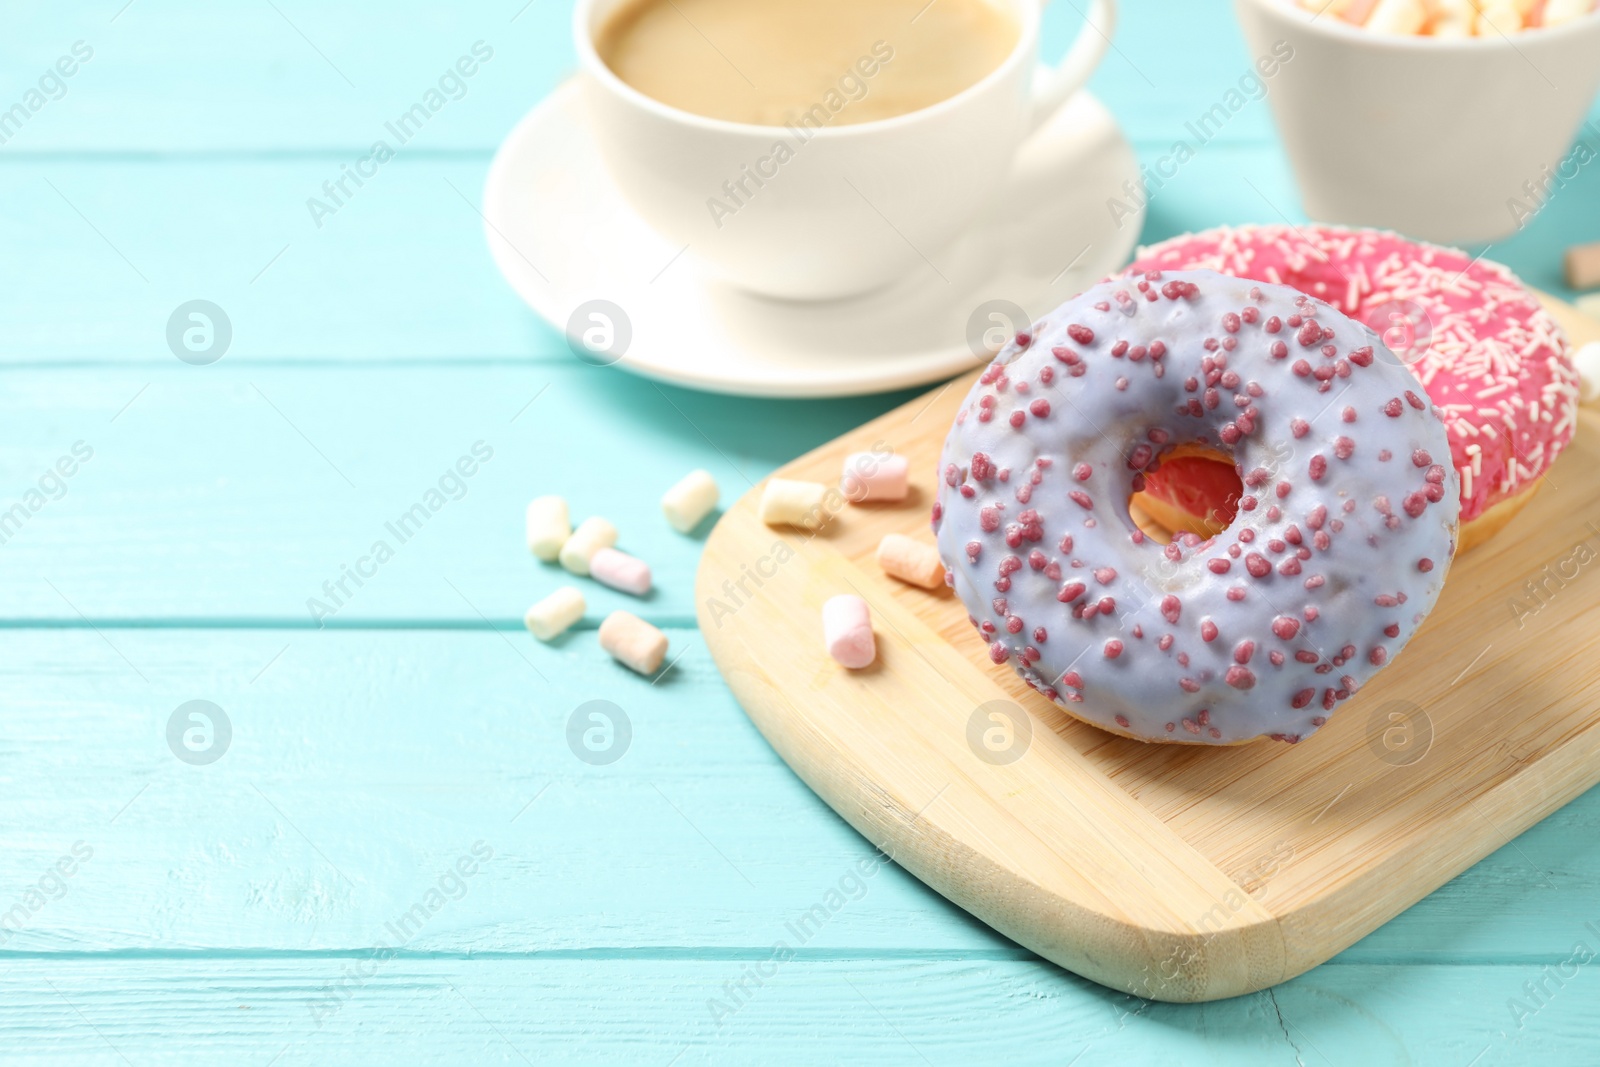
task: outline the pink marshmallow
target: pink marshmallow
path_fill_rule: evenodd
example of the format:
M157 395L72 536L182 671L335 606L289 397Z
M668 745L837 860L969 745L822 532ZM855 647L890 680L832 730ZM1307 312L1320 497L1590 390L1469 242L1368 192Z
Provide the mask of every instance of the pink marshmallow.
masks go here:
M841 493L854 504L869 501L903 501L908 495L908 460L903 456L865 452L851 454L845 460L840 489Z
M868 604L860 597L853 595L838 595L825 602L822 609L822 617L825 642L829 655L846 668L859 669L869 666L877 657Z
M613 548L606 547L596 550L590 561L590 576L607 586L637 596L643 596L650 591L652 583L651 569L645 562Z

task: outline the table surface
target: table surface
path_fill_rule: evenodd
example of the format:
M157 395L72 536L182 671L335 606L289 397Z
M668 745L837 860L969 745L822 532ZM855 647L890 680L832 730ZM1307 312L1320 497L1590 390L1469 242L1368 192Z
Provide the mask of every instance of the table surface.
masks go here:
M729 401L579 364L499 279L476 210L491 153L519 116L570 73L569 4L553 0L438 4L115 0L66 6L18 0L0 42L0 106L10 107L78 41L93 54L0 146L1 506L0 595L4 844L0 856L0 1058L22 1062L703 1062L1488 1063L1600 1059L1598 978L1581 963L1600 947L1600 792L1584 796L1319 969L1267 993L1195 1007L1145 1003L1064 973L993 933L890 864L852 877L872 849L788 772L730 698L695 628L691 584L700 542L670 532L655 501L682 472L703 465L731 493L909 394L828 401ZM1128 0L1117 45L1092 85L1151 161L1249 68L1227 6ZM561 575L530 560L522 541L522 505L552 490L612 519L655 566L659 589L641 605L597 589L578 631L548 646L529 639L519 618ZM1302 217L1265 102L1249 104L1152 200L1145 240L1213 224ZM1600 235L1600 169L1584 168L1522 232L1490 250L1533 284L1560 294L1559 249ZM479 40L494 55L379 173L320 221L306 207ZM651 684L599 653L594 626L617 606L631 606L670 634L674 666ZM168 316L192 298L223 307L234 331L225 359L191 367L167 349ZM632 722L631 746L617 763L587 765L567 746L568 717L587 700L614 701ZM175 759L167 723L191 699L223 708L232 739L208 766ZM309 602L358 565L367 575L319 626ZM402 542L385 525L443 486L436 511ZM1079 20L1070 3L1050 10L1046 52L1058 54ZM786 925L819 902L829 917L800 943ZM449 475L474 448L488 455L467 479ZM780 967L767 963L779 940L796 949ZM361 562L380 539L394 550L379 563Z

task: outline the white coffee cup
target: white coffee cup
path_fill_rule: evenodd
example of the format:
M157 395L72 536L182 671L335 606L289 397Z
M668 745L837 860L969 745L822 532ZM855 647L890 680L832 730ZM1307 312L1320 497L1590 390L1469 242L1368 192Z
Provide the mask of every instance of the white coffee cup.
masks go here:
M591 125L609 172L628 202L647 223L731 284L769 295L797 299L828 299L868 292L921 267L968 227L1001 185L1022 142L1083 86L1106 52L1115 27L1116 0L1093 0L1085 27L1058 68L1041 67L1037 56L1041 4L1035 0L993 0L1012 13L1021 31L1014 49L995 71L956 96L911 113L871 122L795 129L737 123L695 115L656 101L625 84L599 59L593 37L624 0L578 0L573 26Z
M1592 14L1554 28L1457 40L1379 34L1348 24L1331 14L1315 16L1289 0L1234 0L1246 41L1257 55L1286 40L1295 53L1271 85L1270 103L1299 186L1306 215L1319 221L1386 228L1438 243L1474 243L1498 240L1521 228L1547 197L1546 187L1559 196L1556 176L1600 84L1600 15Z

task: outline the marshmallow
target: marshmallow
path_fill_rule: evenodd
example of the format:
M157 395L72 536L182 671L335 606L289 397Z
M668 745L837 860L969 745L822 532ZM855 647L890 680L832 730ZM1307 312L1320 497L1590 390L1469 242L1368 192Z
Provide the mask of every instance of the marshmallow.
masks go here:
M1491 0L1480 10L1477 25L1477 35L1482 36L1493 36L1497 34L1511 35L1520 32L1523 28L1523 15L1516 5L1508 0Z
M525 626L538 639L548 641L565 631L581 618L586 608L585 599L579 590L570 586L563 586L530 607L524 617Z
M1472 0L1433 0L1433 20L1428 33L1437 38L1465 38L1473 35L1476 10Z
M1574 362L1580 377L1580 403L1590 404L1600 397L1600 342L1591 342L1579 348L1574 354Z
M1564 256L1566 283L1573 289L1582 290L1600 287L1600 242L1569 248Z
M660 668L668 646L668 639L660 630L634 615L620 610L612 613L602 622L598 633L600 645L609 655L637 673L649 676Z
M841 493L854 504L868 501L902 501L908 496L908 462L905 457L891 454L886 456L875 453L853 453L845 459L840 486Z
M719 499L719 488L712 475L703 469L698 469L687 474L662 497L661 506L668 523L680 533L689 533L716 507Z
M1427 14L1421 0L1379 0L1364 24L1366 28L1374 32L1401 35L1413 35L1419 33L1426 22Z
M526 510L526 538L529 549L538 558L547 562L555 561L571 532L567 502L559 496L541 496L529 503Z
M812 530L819 529L829 517L824 503L830 488L819 483L772 478L766 484L759 506L759 520L768 525L790 525Z
M945 568L936 547L899 534L887 534L880 542L877 552L877 563L885 573L902 581L929 589L936 589L945 585Z
M595 551L589 562L589 575L601 583L617 590L639 596L647 594L650 590L652 582L651 571L648 565L643 561L610 547L603 547Z
M575 575L584 576L590 574L590 559L600 548L611 547L616 543L618 535L616 528L607 520L597 517L591 517L584 520L565 542L559 553L559 561L562 567Z
M1543 26L1551 27L1571 21L1593 10L1593 0L1547 0L1543 15Z
M829 655L846 668L859 669L870 665L876 657L875 644L868 605L861 597L853 595L837 595L825 602L822 608L822 617L825 643Z

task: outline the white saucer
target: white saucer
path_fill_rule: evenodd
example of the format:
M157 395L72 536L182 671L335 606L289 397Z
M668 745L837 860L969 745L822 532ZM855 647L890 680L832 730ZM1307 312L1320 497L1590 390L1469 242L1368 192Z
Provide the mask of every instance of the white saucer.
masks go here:
M1138 239L1144 215L1123 189L1126 181L1140 182L1136 156L1108 111L1086 91L1074 98L1023 148L1010 181L976 227L944 250L927 253L938 272L924 264L890 288L842 301L791 302L756 296L702 275L692 257L659 236L634 215L608 177L590 138L578 86L569 80L525 116L501 147L488 173L483 205L490 252L512 287L540 316L561 332L579 303L605 299L626 311L632 335L618 365L653 378L717 392L750 395L813 397L862 394L927 383L976 367L980 361L968 340L969 320L985 301L1008 300L1034 319L1124 264ZM1135 208L1117 226L1107 205L1113 196Z

